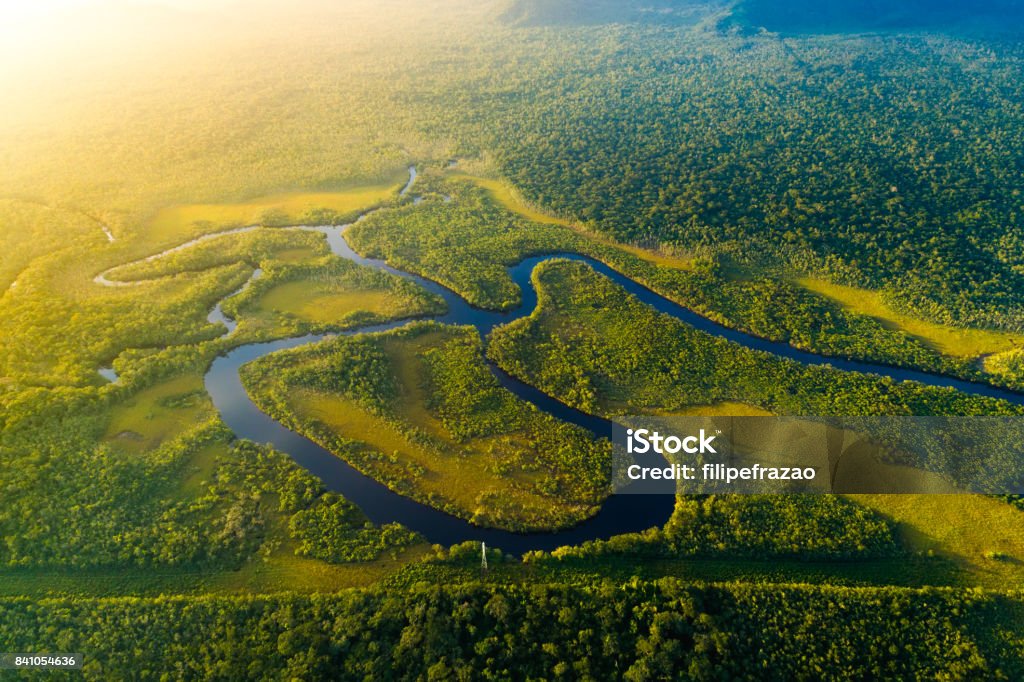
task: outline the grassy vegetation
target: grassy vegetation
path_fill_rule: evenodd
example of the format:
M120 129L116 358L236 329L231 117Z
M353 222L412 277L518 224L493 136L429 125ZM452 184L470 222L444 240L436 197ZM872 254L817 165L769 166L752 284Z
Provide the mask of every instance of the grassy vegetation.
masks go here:
M153 218L188 230L193 220L257 220L269 204L346 187L389 186L411 160L486 157L493 162L479 169L515 183L518 208L545 206L535 217L557 215L594 233L617 235L624 242L742 261L772 242L802 264L809 260L840 282L892 267L917 279L910 262L914 243L940 251L919 279L953 282L950 248L971 255L970 287L1013 277L977 279L975 263L1001 262L1012 269L1015 235L998 231L976 248L963 240L1002 221L1008 205L985 206L984 196L1012 197L1015 185L1005 158L968 140L985 140L984 122L1011 137L1013 114L1002 105L1015 82L1005 69L934 81L927 90L929 102L959 92L961 107L947 114L972 135L952 135L951 122L916 115L914 131L890 124L895 161L862 147L861 112L896 117L860 97L881 74L956 69L952 54L979 55L980 46L960 43L913 46L897 41L863 39L842 46L810 41L804 68L825 70L837 93L806 89L787 52L770 39L691 36L684 30L593 27L557 36L487 25L493 14L467 5L448 9L471 35L492 35L502 54L480 52L437 23L429 8L392 14L388 31L405 36L406 51L380 59L371 36L383 26L365 6L355 3L331 11L329 22L305 14L288 18L304 38L303 49L255 28L197 45L187 59L158 52L197 27L162 23L168 41L154 42L134 69L94 69L85 60L66 59L74 89L21 85L4 115L4 191L97 217L119 237L113 246L84 222L81 233L96 233L88 249L94 265L115 265L153 252ZM807 298L774 281L735 287L715 276L644 280L730 324L805 347L932 368L949 368L920 345ZM892 183L865 179L859 171L797 176L799 168L832 168L853 157L913 185L892 197ZM727 125L737 89L762 93L761 109L739 131ZM771 141L749 147L741 142L777 128L787 111L798 136L778 155ZM87 375L65 366L49 374L21 366L8 370L39 383ZM183 207L260 204L231 215L171 216ZM938 140L956 162L932 164L912 141ZM61 241L11 230L19 245L42 254ZM44 296L59 300L86 281L67 271ZM956 225L950 240L905 239L932 225ZM987 188L967 181L969 160L993 171ZM838 111L850 135L838 133L818 115L821 110ZM967 187L941 199L928 208L931 187ZM852 76L842 65L854 55L872 67ZM870 242L878 224L894 243L876 249ZM937 292L912 285L896 289L932 301ZM995 309L1008 306L1007 295L980 291ZM996 54L1012 72L1015 52L1002 44ZM981 115L963 102L993 101L993 113ZM795 99L785 105L763 83L772 82ZM974 296L952 290L939 307ZM119 338L103 345L107 361L124 341ZM550 92L588 92L567 103ZM710 77L704 60L715 60L723 77ZM721 150L721 165L707 163L707 149ZM737 51L749 47L759 59L736 59ZM181 310L160 310L155 320L171 319ZM100 313L75 307L64 318ZM75 330L70 339L90 338L94 330ZM229 72L203 67L211 63L235 65ZM338 25L346 26L348 40L337 41ZM671 107L653 93L670 92ZM885 264L864 262L889 253ZM492 298L503 306L507 291ZM256 51L260 60L238 59ZM882 83L914 82L912 76ZM836 81L829 69L848 75Z
M351 588L364 588L372 586L432 554L430 546L422 543L395 554L385 553L375 560L336 564L296 555L296 544L287 539L269 551L261 552L236 567L187 567L135 568L107 567L96 569L0 569L0 596L39 599L71 595L95 598L126 597L157 597L163 595L255 594L264 593L328 593Z
M767 558L698 556L669 557L647 542L638 545L634 536L618 536L615 543L607 543L608 551L593 551L606 543L596 543L584 547L582 551L532 552L521 561L506 556L489 556L490 567L485 579L490 583L557 584L590 585L601 582L628 582L634 578L649 580L668 578L709 584L740 583L759 585L839 585L853 587L887 586L920 587L932 586L961 588L972 583L972 578L947 559L936 555L922 556L903 553L890 556L869 556L819 560L774 554ZM455 584L480 580L479 547L471 543L464 543L445 550L425 555L423 560L404 566L382 584L394 589L407 589L419 584Z
M302 333L338 330L402 319L443 313L444 302L412 282L332 256L296 263L268 262L260 278L252 282L245 291L225 302L223 310L240 324L237 332L241 338L260 338L292 336Z
M360 253L385 259L394 266L426 276L455 290L473 305L493 309L508 309L518 304L520 296L504 268L529 255L576 247L585 241L559 224L528 222L491 201L486 190L466 182L446 182L444 176L435 171L423 175L416 190L428 198L417 206L408 206L378 213L350 228L347 234L350 244ZM440 197L445 193L453 199L447 202Z
M210 406L203 384L201 375L193 374L175 377L143 390L111 408L108 422L102 441L120 450L139 453L157 449L160 445L186 431L196 424L211 416Z
M223 334L223 327L208 324L207 315L216 303L240 287L258 266L266 275L245 293L224 303L226 312L243 323L231 344L314 331L323 331L441 312L444 303L410 282L327 255L325 238L315 232L300 230L259 229L227 235L105 271L104 276L116 283L129 282L132 286L101 286L91 281L95 271L73 253L62 252L22 274L23 283L0 301L12 323L0 330L6 351L0 358L8 384L98 386L96 369L118 359L119 369L131 373L131 362L142 350L147 360L160 361L152 349L190 346L193 354L211 356L229 346L207 343ZM252 296L265 294L271 286L302 281L320 293L304 310L271 310L254 305ZM63 324L68 334L52 337L50 325ZM69 278L80 285L68 289Z
M338 224L371 207L378 205L395 196L404 183L401 175L396 175L392 183L382 183L332 192L295 192L255 198L241 203L188 205L165 208L158 212L146 227L147 238L153 243L177 242L216 230L249 225L315 225Z
M695 557L766 559L844 560L885 558L905 553L896 537L893 525L878 513L837 496L811 495L759 495L681 496L677 498L674 514L663 528L617 536L607 541L588 542L578 547L561 547L548 555L556 559L579 558L599 559L604 556L635 556L648 558ZM544 553L534 553L526 558L530 561L546 558Z
M257 310L262 313L291 315L320 324L330 324L355 312L364 310L376 314L386 313L391 307L392 302L386 291L340 291L326 282L288 282L277 286L266 293L257 303Z
M667 575L713 581L732 579L754 582L788 581L857 584L943 585L1001 590L1024 587L1021 538L1024 521L1020 510L996 498L973 495L851 495L844 498L804 496L761 497L725 496L702 498L680 497L672 520L661 531L619 536L609 541L529 555L526 563L559 572L599 574L606 562L613 575L617 561L636 570L638 555L650 564L648 577Z
M242 264L217 268L186 276L167 278L138 287L102 287L91 282L96 270L79 253L59 252L37 260L19 278L19 286L0 300L0 307L6 323L0 331L0 343L5 351L0 356L0 370L9 381L10 393L0 398L22 399L37 387L95 387L100 385L95 369L109 364L128 348L152 349L185 344L198 344L220 333L206 323L206 316L217 300L239 287L252 271Z
M0 217L0 240L5 256L0 277L0 314L6 322L0 336L0 394L58 386L96 387L95 370L130 349L199 343L220 332L206 325L205 316L215 301L240 286L247 274L240 268L213 269L185 277L174 277L133 290L109 290L91 283L97 272L140 259L202 233L240 223L333 222L390 199L405 178L410 159L433 152L407 125L411 119L397 106L389 117L365 105L392 88L388 78L367 76L380 69L378 57L362 54L366 26L375 20L365 7L352 4L338 11L351 15L351 35L339 44L337 30L301 12L288 14L288 24L309 38L302 43L314 52L327 47L318 66L308 71L308 51L295 51L293 41L279 41L264 10L252 15L254 22L226 37L221 29L212 30L203 11L185 22L141 19L141 25L119 26L115 11L103 24L100 54L121 55L102 65L82 53L84 41L55 39L62 31L46 32L26 50L42 49L58 70L35 69L27 56L21 68L2 74L5 91L21 103L3 111ZM286 260L304 255L301 249L279 251ZM391 25L416 26L403 15ZM6 289L15 276L24 278L12 292ZM109 242L101 227L108 226L117 241ZM137 39L157 32L158 40Z
M285 260L293 260L297 253L307 252L312 256L325 256L328 250L323 238L315 233L301 230L285 230L273 228L260 228L218 235L216 229L208 238L194 242L187 240L177 243L169 249L103 272L103 277L114 283L130 283L140 286L151 280L201 272L243 263L255 268L267 261L279 259L281 254L285 254Z
M979 356L1003 352L1020 346L1024 339L1022 335L1002 331L971 328L958 328L940 324L896 311L887 302L883 292L841 285L814 278L802 278L797 281L801 286L837 302L846 309L875 319L890 327L904 332L929 344L944 354L961 357L975 358Z
M913 551L940 556L949 560L964 573L963 582L984 586L993 589L1020 588L1024 583L1024 514L1019 509L997 498L972 495L935 495L919 496L855 495L850 498L862 506L874 510L895 524L902 539Z
M563 67L573 75L523 87L526 92L574 92L573 97L534 97L527 112L503 102L500 90L490 100L502 116L487 138L502 177L513 183L527 201L626 242L669 247L784 273L804 272L847 285L888 290L897 310L951 326L1019 330L1021 323L1019 235L1014 218L1019 212L1021 116L1014 103L1020 86L1020 45L1014 41L965 40L946 36L851 36L779 41L776 36L719 35L711 31L642 31L646 40L632 40L608 27L605 32L579 30L596 42L598 34L616 49L595 48ZM962 60L981 60L990 55L985 67L963 75ZM987 147L980 139L1001 141Z
M0 446L3 450L4 505L0 509L0 526L8 539L0 547L0 560L5 568L175 568L174 572L238 568L260 553L271 553L283 538L291 538L290 550L336 563L373 560L385 552L398 551L417 542L415 537L398 527L372 528L351 504L325 495L320 483L281 454L243 442L232 443L230 432L220 423L198 376L183 374L104 406L81 407L70 415L5 429ZM312 546L307 540L311 528L328 528Z
M213 239L162 257L130 264L110 274L138 286L106 288L91 284L68 288L67 282L84 282L96 268L68 250L37 258L3 302L18 322L5 329L12 341L3 357L8 367L2 437L4 502L0 523L11 538L0 551L10 586L35 595L60 591L143 593L167 591L320 589L368 584L418 556L417 538L397 527L373 528L347 501L324 495L317 482L279 455L232 442L217 418L202 384L202 374L212 357L237 343L315 328L327 329L440 311L444 304L416 286L392 276L327 256L323 237L311 232L262 229ZM242 313L239 334L226 341L204 321L210 306L250 277L253 267L265 267L268 287L294 282L317 284L334 295L360 297L374 304L323 320L283 314L265 324ZM37 335L53 333L51 327L20 323L40 316L44 309L46 318L67 315L70 328L80 325L79 335L38 346ZM103 348L112 342L135 346L117 356L121 381L96 391L95 366L114 356ZM18 382L33 379L57 372L63 384L79 375L86 389L47 392L19 390ZM47 366L47 351L64 363ZM87 570L79 576L66 571L70 566ZM248 300L240 296L231 302L243 308Z
M379 553L375 559L335 563L302 555L300 543L289 535L287 517L270 514L266 518L264 544L250 556L235 565L205 565L163 566L143 568L128 566L107 566L96 568L7 568L0 570L0 596L42 598L66 595L100 598L121 596L154 597L170 594L184 595L278 593L325 593L350 588L365 588L376 584L406 567L434 554L430 546L421 542L404 549L398 548ZM363 553L373 542L360 548Z
M735 416L739 417L758 416L771 416L772 413L760 408L742 403L726 401L711 405L688 406L677 411L668 413L655 411L654 414L660 416Z
M1019 389L1024 385L1024 349L1016 349L986 357L982 360L982 365L985 371L997 376L1004 381Z
M370 476L415 499L483 525L522 530L560 528L592 515L608 491L608 443L594 443L587 433L534 410L501 387L484 364L481 342L471 328L448 328L424 322L379 335L331 340L311 347L276 353L244 367L243 378L247 389L260 407L283 423L313 438Z

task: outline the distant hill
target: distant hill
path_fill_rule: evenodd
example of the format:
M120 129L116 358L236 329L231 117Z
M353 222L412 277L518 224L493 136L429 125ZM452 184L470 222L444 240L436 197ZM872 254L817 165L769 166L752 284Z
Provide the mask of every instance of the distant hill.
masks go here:
M1004 31L1019 31L1024 15L1024 0L742 0L735 5L731 24L748 29L762 29L782 33L837 33L867 31L938 29L996 29Z
M502 17L505 22L515 25L527 26L548 25L579 25L613 23L651 23L681 25L690 25L698 23L714 13L728 6L728 0L511 0Z
M1021 32L1024 28L1024 0L526 0L510 0L501 18L507 23L520 26L559 25L586 25L610 23L653 23L675 25L692 25L716 16L722 28L752 32L762 30L787 34L939 29L996 30L1003 32Z

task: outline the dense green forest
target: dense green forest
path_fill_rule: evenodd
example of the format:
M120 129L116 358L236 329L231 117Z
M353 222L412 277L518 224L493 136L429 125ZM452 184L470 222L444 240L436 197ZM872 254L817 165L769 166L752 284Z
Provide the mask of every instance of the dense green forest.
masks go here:
M901 546L893 523L880 514L838 496L798 495L776 496L685 496L679 495L673 515L663 528L654 528L642 534L623 534L606 541L587 542L580 546L560 548L549 554L535 553L526 557L529 562L549 556L561 561L568 558L595 561L611 556L655 558L670 557L745 557L763 559L794 557L806 560L827 559L875 558L890 556L908 556L908 548Z
M500 122L495 154L504 173L532 200L626 241L678 247L755 264L821 273L850 284L886 289L898 306L947 323L1019 327L1021 282L1013 255L1020 204L1020 127L1015 118L1020 59L1014 45L979 45L938 38L841 38L831 43L814 39L798 45L765 39L678 43L665 36L662 51L653 52L610 31L608 51L567 69L575 95L549 103L535 102L528 115L517 111ZM984 70L965 66L995 59L998 65ZM709 80L701 74L725 70L729 76ZM927 82L913 77L919 69L928 69Z
M708 680L753 679L1019 679L1022 674L1020 621L1022 605L1018 597L945 590L819 588L800 586L693 585L669 579L657 582L599 583L584 586L471 584L438 586L422 585L400 594L384 590L308 596L267 596L90 600L0 600L0 640L17 650L40 645L68 650L90 650L84 668L85 678L107 680L170 677L218 679L615 679L638 680L686 678Z
M324 230L281 228L354 224L346 234L354 250L441 283L482 309L512 310L522 298L505 269L532 254L583 253L721 324L814 351L1024 388L1023 179L1022 50L1011 34L1019 3L992 0L965 20L966 6L829 2L438 0L311 1L70 10L37 27L0 26L0 93L0 414L0 651L82 651L86 678L605 679L1021 679L1024 522L1018 496L679 497L665 526L519 557L491 548L488 573L480 573L480 544L436 548L400 524L372 525L360 509L271 447L240 439L222 423L203 382L214 359L247 344L443 313L443 301L408 280L329 255ZM260 407L404 494L484 526L525 530L567 528L593 516L608 495L608 444L533 408L500 386L489 361L555 398L591 414L737 409L793 415L1021 414L1009 403L784 360L713 338L651 311L584 265L552 261L535 272L539 311L482 339L472 329L417 322L389 334L342 337L264 358L242 372ZM1021 481L1010 451L996 453L998 490ZM232 332L207 318L217 304L239 326ZM940 451L926 464L935 473L959 463ZM420 177L400 196L412 165Z
M187 410L186 418L196 420L194 427L141 456L130 447L139 434L124 431L96 446L103 427L102 415L87 415L56 419L45 429L32 429L32 436L4 439L3 504L0 508L0 524L5 540L0 547L0 565L10 568L217 565L225 568L240 565L261 549L269 552L282 538L267 537L266 530L280 517L290 532L282 540L298 542L296 553L336 562L374 559L383 551L407 546L417 539L401 528L373 528L352 504L326 494L320 482L281 454L247 442L231 443L232 434L214 417L200 390L164 397L165 410ZM22 448L33 448L20 457L14 455Z

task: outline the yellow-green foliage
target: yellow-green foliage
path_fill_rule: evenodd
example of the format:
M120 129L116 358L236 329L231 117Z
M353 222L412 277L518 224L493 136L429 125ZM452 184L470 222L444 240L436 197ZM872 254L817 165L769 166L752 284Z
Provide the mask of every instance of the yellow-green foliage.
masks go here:
M231 447L197 381L213 356L247 340L435 310L436 300L320 262L323 242L309 234L262 232L117 271L147 281L137 287L101 288L92 278L203 233L236 224L333 221L390 198L406 166L476 155L495 162L480 166L516 185L424 179L425 204L386 212L356 230L368 249L449 284L478 304L505 308L519 300L502 267L532 253L560 248L589 254L736 328L817 350L965 374L968 369L899 331L904 328L941 347L941 330L931 339L869 308L855 314L780 277L730 281L724 255L798 263L834 274L870 281L905 273L909 301L943 319L989 320L1010 327L1021 251L1013 226L1018 183L1015 48L928 40L800 41L684 33L619 26L561 32L496 29L491 2L351 2L245 10L244 21L191 12L147 34L128 23L80 31L99 46L87 60L59 35L41 37L23 62L57 63L51 75L15 68L0 72L0 188L0 237L0 531L3 562L26 566L116 566L149 590L332 589L379 577L405 559L379 559L363 572L345 572L294 551L335 559L390 545L385 533L356 524L350 509L330 498L315 504L314 484L259 447ZM337 430L363 429L367 462L398 488L433 468L459 478L423 480L439 494L430 501L496 526L565 525L591 513L603 493L596 481L572 480L561 457L580 458L583 475L598 476L601 448L541 419L533 432L490 435L530 411L498 394L479 361L479 341L448 340L442 348L383 349L397 393L371 394L388 383L305 389L282 396ZM681 410L735 401L776 411L1010 411L1004 405L793 367L697 340L656 317L607 319L592 309L588 318L561 317L512 360L547 389L585 407ZM717 645L758 640L700 631L709 666L761 657L795 676L803 653L783 648L827 622L841 635L820 656L834 662L836 650L882 652L868 664L852 657L834 675L983 676L976 643L934 617L922 626L907 594L792 594L787 588L766 601L756 592L707 615L754 613L751 623L782 623L770 645L726 657ZM868 637L850 640L849 603L873 624L899 622L940 634L942 666L929 667ZM658 656L693 633L663 612L637 647L646 654L629 675L637 679L680 674ZM252 661L254 645L288 659L281 674L302 677L324 640L300 646L305 632L286 627L255 644L248 637L236 660ZM529 612L538 626L569 626L584 653L617 639L576 620L579 594ZM241 322L228 341L204 319L212 306L248 279L256 265L268 275L226 306ZM550 676L562 634L551 630L525 658L533 677ZM692 263L593 237L594 226L638 244L664 244L703 256ZM995 522L1017 531L1006 510L978 515L963 509L958 534ZM43 578L0 575L4 590L33 581L40 592L74 585L74 577ZM1001 534L962 549L1019 559L1019 547ZM550 296L581 299L606 290L590 281L560 283ZM941 617L958 618L971 596L923 593L922 604L953 604ZM953 336L946 352L969 355L1003 346ZM475 613L500 620L506 596L487 593ZM129 591L114 570L85 578L102 590ZM460 672L483 669L494 652L476 641L474 666L450 659ZM102 387L94 369L115 359L120 384ZM504 497L479 501L464 494L482 479ZM382 677L388 658L374 654L358 677ZM654 330L655 343L640 349L627 321ZM426 440L467 456L447 457L408 435L422 425ZM748 536L740 523L714 536L723 543ZM378 397L413 424L365 406ZM989 361L1004 376L1017 364L1009 354ZM440 666L408 669L410 678L450 673ZM309 268L289 279L274 279L285 263ZM680 386L712 369L714 385ZM894 508L893 514L921 528L928 520ZM583 653L576 669L558 667L558 674L587 676ZM896 191L875 170L903 175ZM644 597L626 618L654 612ZM421 641L415 626L396 648ZM810 597L822 610L812 618L802 608ZM70 632L95 635L73 616ZM183 571L159 582L172 563Z
M909 382L897 382L874 375L840 371L824 366L808 366L700 332L680 321L649 308L583 263L556 260L540 264L533 276L540 302L532 315L495 330L487 351L502 367L564 401L587 410L607 412L630 410L669 412L720 401L741 402L777 413L821 415L832 414L1017 414L1020 408L1005 402Z
M12 379L15 385L99 385L95 369L108 363L129 348L154 348L197 343L220 333L206 323L206 316L217 300L239 287L251 273L251 269L240 264L153 281L139 287L102 287L91 280L96 271L74 253L63 252L39 259L19 277L18 286L0 301L0 311L5 323L0 329L0 374Z
M971 357L1004 351L1021 345L1024 341L1024 335L992 330L968 328L958 328L933 322L896 311L886 301L883 292L841 285L814 278L800 278L799 282L801 286L837 302L846 309L861 315L872 317L888 327L902 331L931 345L943 353L954 356Z
M646 560L686 557L744 557L750 559L788 558L817 559L876 559L904 554L903 548L897 538L895 524L875 511L840 497L827 495L712 495L708 496L678 496L672 516L663 528L651 529L642 533L620 535L610 540L588 542L580 546L560 548L548 554L535 552L529 560L599 559L610 557L642 556Z
M967 362L948 358L901 331L888 329L873 318L849 312L785 279L762 275L737 279L717 259L680 259L650 250L619 244L524 204L507 184L478 176L425 169L415 191L425 197L423 204L382 212L350 229L350 242L359 252L386 259L392 264L443 283L477 306L493 308L513 307L520 298L504 267L531 255L561 251L584 254L599 260L654 290L721 323L764 337L827 354L878 360L888 364L917 366L952 374L977 374Z
M254 280L245 291L225 302L224 311L239 322L239 335L244 338L294 335L311 331L337 330L444 312L444 302L416 284L393 275L332 256L297 263L269 262L260 279Z
M1024 375L1024 349L1015 349L997 354L984 358L983 362L983 366L986 371L993 374L1000 375L1004 378L1019 385Z
M668 413L664 413L665 416L671 415L688 416L771 416L771 412L749 405L743 403L727 401L710 405L700 405L683 408L677 412Z
M146 237L154 243L188 238L222 229L251 225L278 226L339 224L345 220L355 218L360 212L394 197L401 186L401 175L396 175L393 182L358 187L332 192L294 192L256 198L237 203L186 205L161 209L146 226Z
M874 510L894 522L905 543L915 551L937 554L951 561L977 584L994 590L1024 584L1024 514L1021 510L998 499L975 495L851 495L851 499L860 505Z
M386 291L343 291L333 282L294 281L281 284L268 291L259 301L258 307L261 312L291 315L316 323L328 324L345 318L355 312L364 310L371 313L381 314L388 312L392 301Z
M183 375L155 385L140 392L113 406L103 440L121 451L140 452L154 450L164 442L190 429L201 419L210 417L210 405L203 386L202 377L198 375Z
M102 225L92 218L83 214L32 202L4 199L0 199L0 253L4 254L0 262L0 297L16 279L19 273L35 259L55 251L72 248L82 250L93 248L107 243L107 239L102 230Z
M564 249L578 250L584 240L563 225L530 222L494 203L486 190L472 183L448 181L436 176L425 175L416 191L429 193L423 203L378 213L350 228L347 235L351 246L361 253L384 258L398 267L416 272L442 283L458 292L474 305L498 309L512 308L519 300L519 293L504 268L529 255ZM441 195L450 192L451 201L445 201Z
M101 47L84 59L81 45L57 32L41 36L26 49L48 54L38 63L58 64L57 69L36 69L32 58L0 75L10 105L0 112L0 188L0 293L0 389L15 390L34 385L98 385L94 370L131 348L198 342L220 332L205 324L205 315L218 299L241 285L248 273L236 265L126 290L106 290L91 282L98 272L146 257L201 233L239 222L332 222L389 199L403 180L409 162L435 153L410 126L415 114L403 107L382 105L399 84L388 76L416 63L416 56L398 50L385 60L365 51L383 31L405 31L407 46L428 44L429 10L398 12L382 26L367 2L353 2L331 10L337 21L312 20L305 12L257 10L225 32L213 15L198 13L181 20L119 24L116 11L87 32ZM281 20L303 35L300 51L293 40L280 39ZM16 290L6 294L7 286L21 272ZM101 227L108 226L117 241L109 242Z
M232 436L219 420L198 375L182 375L119 399L110 394L109 404L80 404L73 410L51 409L39 424L20 423L0 433L0 481L7 482L0 511L0 530L9 540L0 547L0 569L22 567L115 567L127 569L147 566L228 568L250 563L259 551L269 555L284 543L290 550L333 562L374 560L384 552L397 552L419 541L403 529L370 527L361 513L333 497L321 501L322 484L280 453L246 442L231 443ZM310 545L307 532L314 526L332 529Z
M79 208L111 224L119 239L146 238L152 219L175 206L232 203L243 207L261 196L293 202L297 192L330 193L342 188L373 184L394 185L411 159L430 155L430 145L411 129L415 112L385 103L397 87L409 82L402 70L415 70L421 47L435 41L438 31L430 8L408 7L382 22L367 2L353 2L327 9L329 19L296 8L254 9L226 32L216 13L187 13L187 20L147 22L118 27L116 11L92 29L105 37L86 59L76 52L83 47L56 34L38 39L49 46L48 59L38 61L59 67L15 69L0 75L9 97L19 105L0 112L0 146L6 153L0 176L4 193L30 196L51 204ZM381 35L402 35L406 50L372 50ZM257 206L226 217L230 220L249 220L264 210ZM289 40L279 30L285 23L293 33Z
M252 230L213 236L193 244L187 241L175 247L173 251L162 252L138 261L118 266L103 273L106 278L114 282L139 282L191 272L197 272L242 263L257 267L265 261L277 258L279 253L294 253L300 249L314 256L323 256L329 252L322 235L302 230L288 230L272 228L261 228Z
M315 260L329 251L322 235L308 231L263 228L212 237L183 248L102 271L107 280L131 286L104 286L93 279L99 270L70 249L39 258L20 277L17 286L0 299L0 307L9 322L0 331L6 353L0 354L1 373L17 383L97 385L96 368L109 363L127 349L195 344L218 337L224 329L211 327L205 318L216 302L241 286L257 266L269 270L252 293L266 293L270 285L304 278L313 288L291 293L310 296L310 300L295 299L277 311L252 307L253 317L234 341L245 340L250 332L266 339L267 335L284 335L305 329L333 329L351 325L441 311L442 304L417 286L390 275L335 258ZM54 336L52 329L62 329L64 333ZM240 296L234 303L250 300Z

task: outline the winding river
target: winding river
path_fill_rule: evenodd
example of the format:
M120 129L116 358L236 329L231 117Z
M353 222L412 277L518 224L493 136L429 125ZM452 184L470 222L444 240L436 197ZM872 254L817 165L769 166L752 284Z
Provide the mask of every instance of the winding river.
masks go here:
M469 540L485 542L517 554L533 549L547 550L662 525L667 521L675 504L672 496L612 495L594 517L572 528L558 532L521 534L477 527L468 522L402 496L361 473L314 442L286 428L259 410L244 391L239 374L241 366L270 353L313 343L334 335L310 335L241 346L214 360L205 377L205 385L224 421L238 437L275 446L324 482L325 487L356 503L374 523L382 524L396 522L420 533L430 542L449 545ZM528 258L509 268L509 274L522 291L522 302L514 311L496 312L474 308L454 292L430 280L391 267L382 261L363 257L351 250L343 234L348 227L294 227L324 234L334 255L410 280L444 299L448 312L430 319L446 324L473 325L485 339L495 327L529 315L537 305L537 294L530 277L535 267L542 262L556 257L581 262L614 281L646 304L708 334L808 365L828 365L844 371L863 372L996 398L1024 406L1024 395L995 387L917 371L817 355L783 343L770 341L725 327L663 297L600 262L575 253L556 253ZM541 410L605 438L611 435L611 421L572 409L535 388L513 378L491 363L490 368L502 386ZM350 330L341 335L352 335L390 330L408 324L406 319ZM151 260L216 237L257 227L207 235L144 260ZM223 324L231 335L236 327L217 304L208 320ZM406 197L416 180L416 170L410 167L410 179L400 194ZM96 277L97 283L109 286L131 285L106 279L104 272Z

